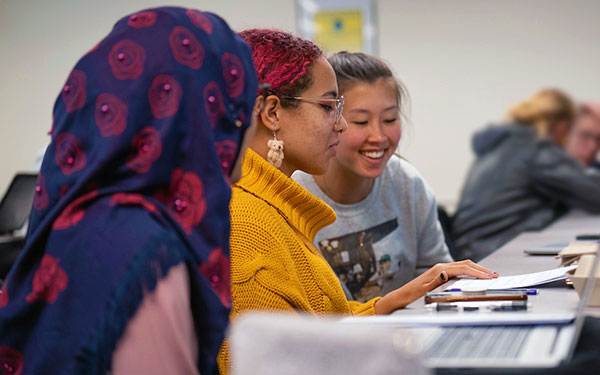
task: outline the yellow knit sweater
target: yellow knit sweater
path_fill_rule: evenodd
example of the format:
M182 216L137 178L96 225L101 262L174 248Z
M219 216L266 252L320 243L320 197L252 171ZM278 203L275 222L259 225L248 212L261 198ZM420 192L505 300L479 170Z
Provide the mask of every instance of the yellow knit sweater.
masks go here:
M335 274L327 262L312 244L315 236L319 230L335 221L335 212L327 205L266 161L249 148L244 157L241 180L234 186L230 205L231 217L230 255L231 259L231 276L233 304L231 313L232 321L239 313L251 310L287 311L300 311L317 315L332 313L343 315L374 315L374 305L378 298L362 303L347 300ZM219 362L223 374L229 360L226 343L221 350Z

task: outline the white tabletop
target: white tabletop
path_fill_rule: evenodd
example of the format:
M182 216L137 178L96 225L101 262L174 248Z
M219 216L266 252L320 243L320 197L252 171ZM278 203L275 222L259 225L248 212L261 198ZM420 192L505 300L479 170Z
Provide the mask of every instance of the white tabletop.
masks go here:
M528 232L521 234L481 261L480 264L493 270L503 276L508 276L547 270L559 266L559 260L552 256L531 256L524 253L525 248L537 247L552 243L573 241L578 234L593 234L600 233L600 215L592 215L579 211L573 211L555 222L544 230L537 232ZM528 312L534 313L545 312L575 312L579 299L575 290L571 288L545 288L541 287L538 295L529 296L529 305ZM422 314L426 311L422 297L402 310L398 310L393 314ZM600 316L600 308L587 308L585 314ZM452 280L436 290L440 291L449 288L454 281Z

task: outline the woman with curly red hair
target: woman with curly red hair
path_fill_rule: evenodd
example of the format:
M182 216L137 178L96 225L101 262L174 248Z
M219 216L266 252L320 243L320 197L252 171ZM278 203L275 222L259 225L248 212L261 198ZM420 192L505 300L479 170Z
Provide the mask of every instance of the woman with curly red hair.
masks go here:
M392 292L382 298L378 297L364 303L348 301L334 272L313 243L317 231L335 221L336 216L332 209L289 177L293 172L299 170L312 174L324 174L330 161L335 155L340 135L348 126L341 115L344 101L339 93L334 70L316 45L281 31L265 29L253 29L240 33L251 47L259 81L269 85L256 98L257 128L244 157L241 180L234 185L230 207L231 215L231 278L233 303L232 316L248 310L301 311L317 315L329 313L344 315L368 315L389 313L408 304L419 297L413 293ZM444 272L423 282L432 289L455 275L450 271ZM491 271L473 264L465 274L491 278ZM225 346L221 350L220 371L226 370L229 355Z

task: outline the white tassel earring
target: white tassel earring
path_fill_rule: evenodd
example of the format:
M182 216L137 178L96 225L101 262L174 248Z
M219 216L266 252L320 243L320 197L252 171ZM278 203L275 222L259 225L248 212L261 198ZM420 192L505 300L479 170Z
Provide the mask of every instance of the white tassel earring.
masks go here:
M282 140L278 140L276 136L276 132L273 132L273 139L268 140L267 146L268 144L269 150L267 156L268 162L277 168L280 167L284 158L284 154L283 150L284 146L284 142Z

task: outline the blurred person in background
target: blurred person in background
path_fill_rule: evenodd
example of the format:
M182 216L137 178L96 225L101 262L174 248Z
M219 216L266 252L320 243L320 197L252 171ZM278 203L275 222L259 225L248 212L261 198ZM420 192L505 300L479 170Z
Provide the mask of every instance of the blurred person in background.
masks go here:
M541 229L573 207L600 213L600 176L587 174L584 167L565 152L564 145L576 115L576 108L569 96L558 89L546 89L538 92L509 110L506 124L491 125L475 134L471 144L477 157L468 174L452 224L452 231L455 247L453 255L456 259L467 259L480 260L522 232Z
M580 108L576 119L566 141L565 148L568 154L583 165L589 167L596 169L600 169L600 164L597 160L597 156L600 149L600 103L584 103Z

